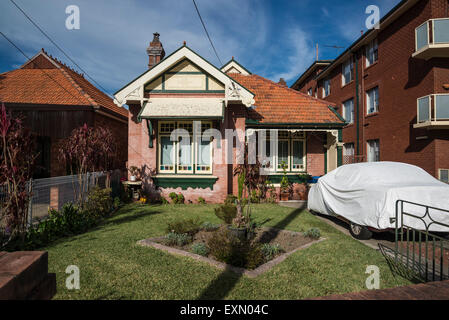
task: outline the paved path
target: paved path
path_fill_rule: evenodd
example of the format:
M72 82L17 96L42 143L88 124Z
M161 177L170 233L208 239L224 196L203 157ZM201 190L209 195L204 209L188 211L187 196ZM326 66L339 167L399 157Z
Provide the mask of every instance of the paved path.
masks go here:
M389 289L364 291L360 292L314 298L313 300L449 300L449 280L445 281L425 283L421 284L393 288Z

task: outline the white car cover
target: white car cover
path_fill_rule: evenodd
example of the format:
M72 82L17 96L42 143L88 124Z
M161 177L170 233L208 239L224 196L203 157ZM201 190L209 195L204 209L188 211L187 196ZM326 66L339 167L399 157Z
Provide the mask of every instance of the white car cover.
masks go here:
M412 165L396 162L370 162L345 165L338 168L320 178L316 184L311 187L308 199L308 209L322 214L340 216L356 224L381 230L395 227L395 222L389 219L396 217L396 203L398 199L442 209L449 210L449 185L437 180L421 168ZM449 212L430 209L428 216L424 207L404 203L403 211L423 218L424 222L420 219L404 215L404 225L419 230L425 230L427 225L429 231L449 232L449 228L431 222L432 220L449 225ZM399 227L401 222L401 217L399 216Z

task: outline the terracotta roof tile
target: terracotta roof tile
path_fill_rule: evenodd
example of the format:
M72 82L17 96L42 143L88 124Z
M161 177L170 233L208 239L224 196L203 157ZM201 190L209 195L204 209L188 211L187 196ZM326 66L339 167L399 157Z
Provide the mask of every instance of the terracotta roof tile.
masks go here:
M332 103L309 96L305 94L281 85L257 75L245 75L234 73L227 74L255 94L255 109L249 111L249 117L262 123L342 123L344 122L333 112L327 106L334 106Z
M112 99L93 85L82 76L58 60L48 55L42 51L19 69L14 70L0 74L0 101L10 103L42 104L61 105L76 105L101 106L119 115L126 117L129 115L127 110L114 104Z

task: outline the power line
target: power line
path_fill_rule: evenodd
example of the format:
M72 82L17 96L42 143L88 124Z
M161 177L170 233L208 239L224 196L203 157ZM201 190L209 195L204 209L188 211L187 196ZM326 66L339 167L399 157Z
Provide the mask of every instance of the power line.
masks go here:
M70 57L60 46L56 44L46 32L38 25L33 20L20 6L18 6L14 0L10 0L10 2L14 4L17 8L44 36L57 48L80 70L93 82L103 90L109 97L114 98L107 92L108 91L104 88L97 82Z
M221 61L211 39L207 30L204 22L202 18L198 8L196 4L195 0L192 0L195 7L197 13L202 24L208 39L214 51L216 56L220 63L220 65L223 65L222 61Z
M0 30L0 34L13 46L26 58L27 58L28 62L31 61L31 58L29 57L10 39L2 32ZM50 76L50 74L49 74L42 69L39 68L42 72L52 80L58 85L65 91L78 101L79 99L79 97L74 96L74 95L61 85L57 80Z
M31 61L31 58L26 55L23 50L10 39L2 32L0 30L0 34L14 47L29 61ZM75 99L79 101L82 101L79 99L80 98L75 96L60 84L57 80L52 77L43 69L37 69L40 70L58 85ZM134 152L140 156L145 161L145 157L139 152L130 144L127 145L130 147L134 150ZM144 130L144 132L148 134L148 135L150 134Z

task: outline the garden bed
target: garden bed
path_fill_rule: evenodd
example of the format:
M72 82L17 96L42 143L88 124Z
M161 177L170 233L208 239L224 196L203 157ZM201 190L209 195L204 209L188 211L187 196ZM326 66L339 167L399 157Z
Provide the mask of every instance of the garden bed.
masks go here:
M257 245L269 244L274 245L279 245L281 250L268 259L265 260L255 268L251 270L235 266L219 261L210 253L203 255L196 254L192 252L192 246L201 243L206 245L213 235L214 231L199 230L193 237L191 242L182 246L178 245L166 245L166 237L158 237L146 239L138 241L138 245L148 246L175 254L186 256L202 261L221 269L230 270L239 274L244 274L252 278L257 276L267 271L284 260L290 255L302 249L304 249L318 242L325 240L324 238L314 239L306 236L302 233L274 228L261 228L257 230L252 242Z

